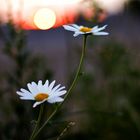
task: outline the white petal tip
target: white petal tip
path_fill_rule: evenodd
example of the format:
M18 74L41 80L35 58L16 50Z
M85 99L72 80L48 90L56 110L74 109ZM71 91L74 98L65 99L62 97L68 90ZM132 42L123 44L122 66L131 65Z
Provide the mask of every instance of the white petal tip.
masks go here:
M69 25L64 25L62 26L66 29L68 26Z
M76 37L80 34L73 34L74 37Z
M109 33L107 32L96 32L98 33L93 33L93 35L102 36L109 35Z
M17 91L15 92L18 94L21 92Z
M105 32L107 33L101 34L104 35L109 35L109 33Z
M22 100L25 100L24 97L18 97Z
M42 82L42 80L37 81L40 82Z
M67 92L68 91L64 90L62 95L59 96L61 96L67 93Z
M61 98L61 101L57 101L59 102L63 102L64 100L65 99Z
M34 109L37 105L35 102L33 105L33 107Z

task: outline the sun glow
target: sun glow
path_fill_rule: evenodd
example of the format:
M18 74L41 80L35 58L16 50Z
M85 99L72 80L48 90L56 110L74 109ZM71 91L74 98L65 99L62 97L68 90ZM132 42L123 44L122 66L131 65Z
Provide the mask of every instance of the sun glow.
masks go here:
M29 29L48 29L52 27L56 27L61 26L64 24L73 23L79 13L79 4L84 0L0 0L1 5L0 6L0 18L3 24L9 21L9 19L13 19L12 20L15 24L16 25L20 25L20 27L21 27L28 30Z
M35 13L34 18L34 24L40 29L45 30L50 28L54 26L56 21L56 16L54 11L48 8L43 8L39 10Z
M124 2L129 1L127 0L0 0L0 22L6 24L9 20L13 19L11 20L16 24L14 25L19 25L24 29L50 29L51 27L55 28L56 27L63 26L61 25L72 23L81 15L87 18L91 18L94 14L94 10L92 5L94 1L95 2L103 9L109 13L112 13L120 10L124 6Z
M62 6L66 5L75 4L80 2L84 0L47 0L49 1L45 0L42 0L43 3L47 5L57 5L58 7L58 5Z

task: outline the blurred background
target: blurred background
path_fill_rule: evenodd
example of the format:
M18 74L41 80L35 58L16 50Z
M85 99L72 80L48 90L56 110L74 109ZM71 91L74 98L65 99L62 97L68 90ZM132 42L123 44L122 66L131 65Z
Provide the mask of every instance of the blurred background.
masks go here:
M98 24L99 26L108 25L105 31L109 32L110 36L92 36L88 37L86 56L83 69L83 73L76 87L66 101L61 109L49 124L43 131L38 138L40 140L75 140L79 139L84 140L140 140L140 67L139 63L140 57L140 0L51 0L0 0L0 88L0 140L28 140L31 133L38 115L39 107L33 109L31 101L21 101L16 93L21 87L26 88L27 83L29 82L48 79L51 81L56 79L57 84L61 83L68 89L74 77L76 68L77 68L80 56L82 43L82 35L74 38L72 32L65 31L61 25L74 23L81 25L92 27ZM46 119L56 106L45 103L45 110L42 122Z

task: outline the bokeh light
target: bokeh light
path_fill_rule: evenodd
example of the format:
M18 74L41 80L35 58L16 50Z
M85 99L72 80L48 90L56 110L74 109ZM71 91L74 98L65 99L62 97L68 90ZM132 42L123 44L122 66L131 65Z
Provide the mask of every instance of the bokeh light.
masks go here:
M54 26L54 25L56 21L56 16L54 11L50 9L46 8L43 8L39 10L35 13L34 18L34 23L38 28L43 30L48 29Z

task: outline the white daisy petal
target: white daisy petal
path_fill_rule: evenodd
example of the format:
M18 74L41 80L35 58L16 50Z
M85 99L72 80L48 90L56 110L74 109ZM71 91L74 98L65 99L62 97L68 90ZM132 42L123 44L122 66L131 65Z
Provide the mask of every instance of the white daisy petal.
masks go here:
M63 102L65 100L63 98L59 97L56 97L48 99L49 104L50 103Z
M34 82L30 83L33 85L31 86L37 87L37 84Z
M37 85L35 82L29 83L27 84L28 90L26 90L22 88L21 87L20 91L15 92L21 97L18 97L22 100L32 100L36 101L33 106L34 107L35 107L40 104L44 103L46 101L50 103L61 102L65 99L59 97L65 94L66 92L66 90L62 90L66 87L60 87L60 84L54 87L55 83L55 81L51 82L49 86L49 82L47 79L46 81L44 85L43 85L41 80L37 82L39 83Z
M21 96L24 96L24 93L17 91L16 93Z
M20 89L21 91L22 92L26 94L32 94L32 93L22 88Z
M34 100L34 98L30 96L23 96L21 97L20 98L20 99L25 100Z
M64 29L66 29L66 30L75 32L79 30L77 29L76 28L69 25L63 25Z
M66 90L64 90L57 93L56 93L57 96L62 96L62 95L66 94L67 91ZM58 94L58 95L57 95Z
M104 25L104 26L99 28L93 29L92 30L92 31L97 32L104 30L107 26L108 25Z
M66 94L67 91L65 89L64 91L60 91L56 93L52 94L51 94L50 98L62 96L62 95ZM48 99L49 99L49 98L48 97Z
M25 93L17 91L16 93L20 96L23 97L28 96L29 97L33 97L32 94Z
M42 83L42 81L40 79L38 82L38 86L37 87L39 91L39 93L42 89L43 88L44 90Z
M33 94L35 95L39 92L38 89L38 85L34 82L31 83L31 87L33 90Z
M62 87L56 90L56 92L61 91L63 89L65 89L65 86Z
M110 33L106 32L99 32L95 33L92 34L96 35L108 35Z
M80 32L75 32L73 36L75 37L81 34Z
M49 86L49 90L53 90L51 89L54 87L55 81L55 79Z
M49 81L47 79L44 85L45 88L46 86L46 89L49 85Z
M37 107L36 106L41 104L41 102L36 102L33 104L33 108Z
M37 92L37 88L36 90L35 88L32 84L28 83L27 86L31 93L35 95L38 91Z
M52 93L56 91L60 86L60 84L58 85L52 89Z
M63 25L63 27L67 30L75 32L73 35L75 37L81 34L84 34L82 35L87 34L93 33L91 34L96 35L107 35L110 33L104 32L99 32L103 30L107 27L107 25L103 25L105 26L98 28L100 27L96 26L92 28L87 27L83 26L79 26L75 24L71 24L69 25Z
M81 27L75 24L71 24L71 26L72 26L79 30L80 28Z
M48 100L46 99L42 100L44 101L38 101L33 104L33 107L37 107L36 106L41 104L45 102L46 101Z
M38 86L42 87L42 81L40 79L38 82Z
M98 26L96 26L91 29L94 30L98 29Z

